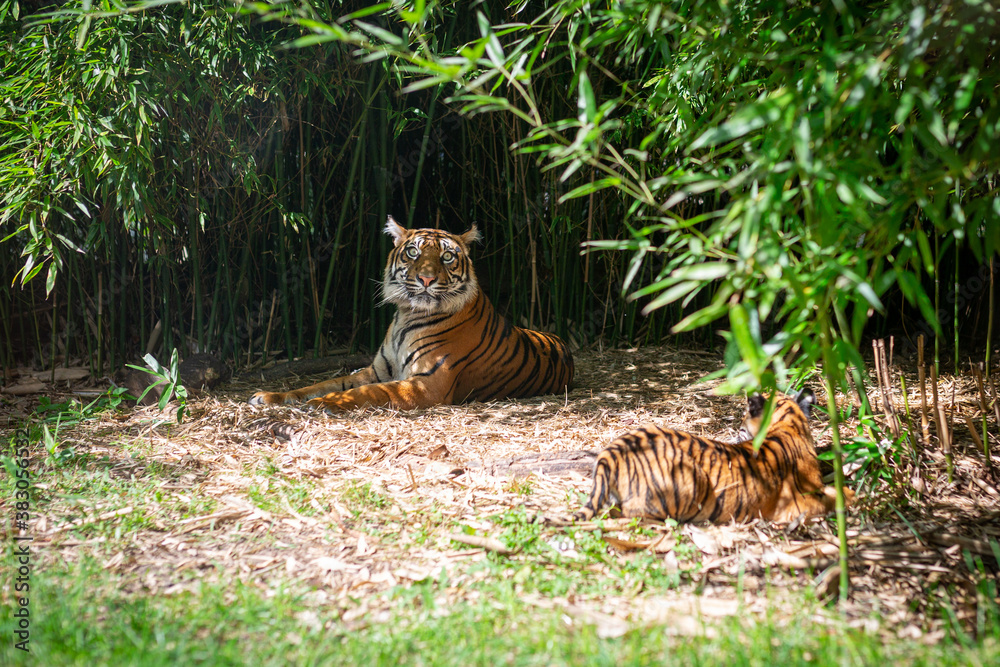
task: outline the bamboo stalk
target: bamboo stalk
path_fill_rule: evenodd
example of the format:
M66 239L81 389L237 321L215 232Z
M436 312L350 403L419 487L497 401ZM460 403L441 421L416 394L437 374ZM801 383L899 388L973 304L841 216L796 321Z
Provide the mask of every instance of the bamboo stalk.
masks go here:
M118 344L110 346L110 366L112 373L120 367L119 357L125 354L127 343L127 325L134 320L134 315L128 309L129 293L126 289L128 283L129 255L127 245L127 239L121 237L116 245L118 250L117 255L118 266L111 268L111 275L113 279L110 286L117 298L111 301L111 318L112 326L117 325L118 333Z
M894 337L890 335L889 342L889 356L887 361L884 340L880 342L880 351L882 355L882 369L886 393L887 403L886 401L887 414L890 420L890 427L896 440L900 437L902 430L900 422L892 397L892 374L891 370L892 362L892 355L894 343Z
M207 331L205 335L206 347L200 351L218 349L217 341L221 332L221 327L217 321L220 305L223 299L221 298L222 280L223 271L219 265L226 263L224 262L218 262L216 266L211 298L210 312L207 324ZM219 250L220 257L226 257L223 250L225 245L221 238L225 235L220 235Z
M160 318L164 325L163 329L164 339L164 349L170 350L174 348L173 339L173 322L171 316L170 294L171 294L170 268L164 260L158 264L161 286L161 297L162 301Z
M56 341L57 327L58 297L58 290L53 290L51 296L53 304L51 323L50 344L50 357L51 375L50 382L55 383L56 357Z
M26 354L28 351L28 346L31 339L28 332L28 326L26 314L22 311L21 316L17 318L20 337L22 344L22 349ZM33 307L33 299L31 296L32 292L29 291L28 297L24 298L22 290L22 297L20 301L23 308L29 307L29 302ZM89 357L92 365L93 355ZM10 287L13 288L13 282Z
M321 314L325 314L333 278L335 266L336 267L348 209L353 191L353 186L358 170L358 166L363 152L359 147L354 152L342 201L330 256L328 263L327 273L319 310ZM315 335L314 349L320 350L322 346L323 321L322 317L317 323L317 329ZM368 105L364 105L362 113L360 134L362 138L365 134L368 115ZM374 77L374 67L368 85L373 85ZM359 144L364 143L359 136Z
M985 390L983 374L979 368L970 359L970 366L976 382L980 403L982 426L982 439L975 437L978 446L982 448L984 456L987 466L991 466L991 458L988 443L987 419L988 409L988 403ZM971 417L966 417L967 421L970 426L972 425Z
M988 315L986 343L985 363L984 363L986 378L990 377L991 373L991 366L990 368L991 357L992 339L994 315L994 261L992 257L989 258L990 268Z
M954 258L955 256L954 279L954 309L953 313L954 343L954 372L956 376L960 373L959 328L959 295L960 291L959 274L959 255L960 247L956 239Z
M935 418L937 437L946 461L947 479L950 484L952 480L953 464L951 449L951 435L948 427L948 423L943 409L939 402L938 389L938 378L936 366L932 364L931 369L931 378L933 405Z
M199 162L195 160L189 167L191 171L190 179L191 189L189 205L189 234L191 270L191 279L194 291L194 323L195 333L193 337L197 342L199 351L204 351L205 333L203 314L203 297L201 279L201 254L199 227L201 223Z
M592 240L593 226L594 193L592 190L588 196L588 203L587 207L588 211L585 238L586 243ZM591 253L587 252L584 260L583 283L589 285L590 261ZM590 184L593 185L596 171L592 169L590 176Z
M275 289L272 293L272 300L268 319L268 323L265 332L262 360L262 365L266 365L268 360L269 343L274 320L276 305L278 294Z
M278 287L280 294L280 303L282 326L284 337L286 358L290 361L294 359L294 349L292 339L292 320L291 316L292 298L289 288L288 244L283 193L287 185L285 175L284 163L285 158L283 134L278 137L275 159L275 175L278 205L273 214L273 218L277 225L278 247Z
M924 337L922 334L918 336L918 368L920 388L921 404L921 430L924 448L929 446L930 439L928 418L927 413L927 400L925 383L926 377L926 373L924 361Z
M850 397L855 408L860 410L862 405L859 391L854 381L853 374L849 372L846 375L847 382L851 393Z
M162 326L163 320L161 319L156 322L151 331L144 350L145 354L155 354L158 343L162 333Z
M416 166L413 179L413 184L407 214L407 227L413 227L413 220L420 192L420 185L434 121L437 101L441 88L435 88L432 94L428 109L426 113L427 117L422 137Z
M536 304L540 312L537 261L537 249L534 232L532 228L531 221L533 217L530 212L527 212L528 217L528 233L531 283L530 286L530 296L528 326L531 330L535 328L534 320ZM525 193L525 206L527 211L527 196Z
M303 212L308 211L307 192L307 185L308 175L306 155L307 155L306 144L306 133L308 130L309 124L305 122L302 112L302 99L300 98L297 105L297 117L298 137L299 141L298 152L299 170L298 168L299 190L299 210ZM307 109L311 108L311 103L310 98L306 98Z
M312 102L308 96L305 101L306 116L302 112L302 101L299 102L298 109L299 149L298 153L299 167L298 173L299 185L299 210L305 213L311 209L308 197L308 183L312 180L309 171L308 148L309 142L307 138L311 139L311 116ZM315 221L311 218L306 220L306 227L300 231L302 239L300 262L305 264L304 268L308 275L308 284L309 302L312 306L314 322L317 326L322 317L318 310L318 298L310 238L310 233ZM305 311L307 284L305 277L301 276L299 282L299 314L300 324L297 334L297 355L302 356L305 351ZM306 117L310 118L310 122L306 122Z
M360 282L361 278L360 271L362 262L354 262L353 291L352 328L350 351L354 353L357 349L357 334L359 325L360 303ZM363 169L359 173L357 221L357 230L355 256L360 258L362 251L362 241L364 234L364 228L363 224L366 193L365 185L366 181L365 174L367 170ZM359 150L363 155L362 159L368 154L366 149L368 142L365 137L361 143Z
M379 90L380 121L376 126L379 150L376 186L378 194L376 212L377 228L388 218L388 198L391 193L388 177L391 165L389 154L396 155L394 134L387 131L391 124L390 111L390 98L384 85ZM369 330L369 350L377 350L393 315L391 309L380 308L374 310L373 325ZM377 251L376 256L380 262L389 255L389 236L377 232L373 237Z
M909 404L905 378L901 370L899 376L901 387L901 392L903 397L904 407L907 423L907 440L910 444L911 454L916 462L918 450L914 434L916 430L913 420Z
M884 405L886 400L884 387L882 382L881 361L881 356L879 353L879 339L872 339L874 373L878 384L880 403L884 415L885 411Z
M226 298L226 309L225 313L226 325L223 331L219 348L221 354L232 354L233 359L238 359L240 350L238 349L235 315L237 304L237 296L234 292L229 261L221 261L221 269L224 279ZM229 258L229 243L226 229L220 233L220 253L223 258Z
M3 342L0 351L2 355L3 380L7 379L9 370L13 367L14 352L13 345L12 319L15 308L13 291L4 280L0 289L0 326L3 330ZM0 258L2 258L2 268L0 274L6 276L14 273L8 271L7 253L0 249Z
M72 352L72 348L75 337L75 329L73 325L72 309L73 299L73 286L74 280L64 280L66 291L65 328L63 335L65 336L64 357L64 367L70 367L70 359ZM73 276L74 252L68 252L65 261L65 267L66 275Z
M995 375L989 377L991 385L993 397L993 406L997 424L1000 429L1000 394L998 391Z
M296 258L292 257L291 272L293 292L292 296L295 316L295 329L293 338L294 352L295 357L301 357L304 351L305 317L305 306L307 302L305 296L306 282L302 266L304 261L308 267L308 260L310 251L308 233L305 229L300 228L298 232L300 244Z
M89 326L92 320L89 309L89 299L81 299L82 311L82 327L86 341L87 357L87 361L88 367L92 376L98 376L97 369L95 365L95 349L96 327L93 329ZM81 293L82 296L86 297L86 293Z
M991 465L989 458L989 451L987 447L986 448L977 431L977 427L973 420L970 416L963 413L962 416L964 421L977 448L983 450L987 466Z
M141 262L137 262L136 270L139 280L138 296L140 328L140 341L147 341L146 302L145 277L145 263Z
M940 235L935 233L934 266L933 265L934 278L934 305L936 314L941 312L940 303ZM940 372L940 335L935 332L934 343L934 372L932 375L935 379ZM936 396L935 397L935 410L937 405Z
M888 364L884 339L872 340L875 360L875 371L878 379L882 404L882 410L890 431L895 439L899 438L901 430L891 398L891 373Z
M843 451L840 440L839 425L839 415L835 398L835 384L833 375L837 366L833 344L833 332L826 312L820 311L818 321L824 370L823 376L827 395L827 407L831 436L831 447L833 454L834 482L836 492L835 509L838 534L839 556L839 599L844 602L848 598L850 589L848 548L846 526L846 505L844 495Z
M172 287L170 293L173 297L174 302L173 311L175 319L176 329L177 336L173 346L166 347L164 351L164 357L170 354L173 349L179 349L186 354L188 347L184 324L184 309L182 301L183 292L178 286L183 284L177 265L170 265L169 269L171 278Z
M867 414L873 414L862 369L855 366L851 368L849 376L853 381L853 385L855 389L857 396L861 403L861 407L865 410Z
M313 321L315 330L320 332L323 319L323 313L320 308L319 291L318 292L319 284L316 264L310 247L307 243L306 257L309 277L309 294L313 310ZM301 349L304 345L303 332L300 332L300 338L299 345Z
M96 262L93 266L97 284L97 316L96 339L97 361L96 365L98 373L104 373L103 356L103 294L103 272L97 271Z

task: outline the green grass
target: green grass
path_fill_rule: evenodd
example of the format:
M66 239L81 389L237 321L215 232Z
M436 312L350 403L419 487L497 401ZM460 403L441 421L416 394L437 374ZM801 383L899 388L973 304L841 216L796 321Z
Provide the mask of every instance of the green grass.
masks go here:
M356 519L367 511L380 511L392 505L392 499L369 482L350 479L341 492L341 499Z
M1000 621L995 584L978 560L968 562L969 569L983 572L980 611L974 639L955 622L948 591L941 591L927 614L944 620L952 632L932 645L849 628L832 613L822 613L808 586L800 592L786 592L778 608L787 609L790 595L796 612L722 620L709 637L674 636L669 625L638 626L620 638L601 639L596 628L573 618L553 601L571 598L592 608L612 598L628 612L629 599L639 594L670 598L688 595L701 570L697 552L680 531L672 531L679 570L665 569L662 558L643 550L628 553L609 548L600 530L547 526L521 505L464 525L434 502L419 511L405 512L385 488L364 480L345 480L333 492L346 509L344 521L376 538L371 542L396 555L415 545L433 550L463 548L446 537L458 532L483 534L503 542L515 555L455 560L444 572L387 590L359 587L344 599L337 588L323 588L330 598L320 604L315 595L317 582L292 579L282 571L235 579L215 563L180 571L170 582L184 585L185 592L150 594L141 573L116 574L102 568L108 559L180 518L210 514L218 502L187 481L190 470L134 456L113 460L84 453L53 456L35 432L32 459L38 477L32 503L34 516L48 513L59 523L132 506L134 513L69 529L67 536L94 540L88 547L34 551L30 596L31 656L13 648L12 541L2 544L0 566L0 665L396 665L611 665L634 664L727 665L992 665L1000 661ZM266 457L251 472L255 485L247 489L248 499L280 516L288 506L305 515L319 514L311 502L318 490L312 482L286 478ZM635 522L615 536L639 542L661 534ZM231 534L208 531L186 536L193 545L232 538ZM263 548L278 539L273 533L246 536ZM0 493L9 498L14 488L10 474L0 477ZM512 492L529 495L528 484Z
M359 618L352 626L340 620L336 609L313 608L306 600L307 589L296 582L269 594L245 583L203 584L197 592L165 597L122 593L118 582L89 558L76 566L56 566L33 577L31 595L31 655L27 657L13 647L10 603L6 599L0 612L0 664L88 665L318 665L322 664L361 665L403 664L422 665L620 665L624 664L739 665L990 665L1000 660L1000 630L974 643L947 638L930 647L911 640L885 641L881 635L814 621L814 606L805 605L800 618L782 620L734 619L719 624L713 637L675 637L664 625L634 629L621 638L600 639L595 628L568 620L562 611L538 608L526 603L517 584L504 578L485 584L479 600L442 608L435 601L448 582L431 580L389 592L389 618Z
M645 550L624 554L613 551L603 539L601 530L578 530L570 526L554 533L519 506L492 518L495 528L491 533L507 547L517 552L516 558L509 558L492 554L482 563L472 566L471 573L487 579L494 578L508 579L516 583L521 591L551 596L563 596L571 593L587 597L628 594L641 588L647 591L662 591L676 588L682 581L682 572L664 569L661 558ZM691 552L690 546L681 542L675 550L679 557ZM632 531L636 540L649 536L637 525ZM471 534L471 529L460 525L460 530ZM595 569L603 573L598 576L589 576ZM687 570L694 571L699 567L696 563Z
M285 512L287 507L304 516L315 516L318 512L309 501L315 496L314 485L306 481L290 479L278 472L271 475L257 475L262 479L259 483L247 488L247 497L259 508L272 512Z

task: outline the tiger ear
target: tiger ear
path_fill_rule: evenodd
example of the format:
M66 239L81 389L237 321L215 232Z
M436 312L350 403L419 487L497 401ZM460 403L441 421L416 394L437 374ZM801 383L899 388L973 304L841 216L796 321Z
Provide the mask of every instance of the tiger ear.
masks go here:
M794 396L794 399L804 414L806 418L810 418L811 407L815 404L816 400L814 392L806 386Z
M481 238L477 227L474 222L469 230L459 236L459 237L467 248L473 243L477 241Z
M384 228L385 233L389 234L393 238L395 246L398 246L407 240L411 234L411 231L406 229L397 223L394 218L390 215Z
M757 418L762 415L765 403L764 397L757 393L748 396L748 414L753 418Z

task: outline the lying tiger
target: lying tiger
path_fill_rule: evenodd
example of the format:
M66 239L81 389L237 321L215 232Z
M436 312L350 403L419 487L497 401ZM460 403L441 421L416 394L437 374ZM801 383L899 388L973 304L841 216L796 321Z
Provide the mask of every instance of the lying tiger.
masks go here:
M382 290L384 301L395 304L398 308L372 364L354 373L288 392L259 392L250 398L250 404L284 404L307 400L310 405L337 412L367 406L387 406L403 410L439 405L563 392L571 383L575 369L571 354L565 343L554 335L518 328L497 313L479 286L469 255L470 245L480 237L475 226L460 236L435 229L406 230L390 216L384 230L395 240L384 273Z
M776 400L771 423L759 451L754 453L752 440L729 444L674 430L646 427L619 437L598 455L595 464L593 491L583 509L573 517L578 520L589 520L610 503L617 503L625 517L671 518L683 522L707 521L720 523L761 518L783 523L825 514L835 508L835 489L823 486L813 440L807 421L815 395L805 388L796 397L781 397ZM759 394L748 398L748 412L744 427L753 437L759 430L765 401ZM845 499L849 504L854 498L853 490L845 489Z

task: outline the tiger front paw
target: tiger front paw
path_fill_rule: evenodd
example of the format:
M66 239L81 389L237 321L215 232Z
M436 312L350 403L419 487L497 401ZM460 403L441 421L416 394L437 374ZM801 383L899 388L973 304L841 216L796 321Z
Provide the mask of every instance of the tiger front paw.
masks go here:
M252 405L279 405L288 402L285 394L277 392L266 392L262 391L254 394L248 399L248 403Z

